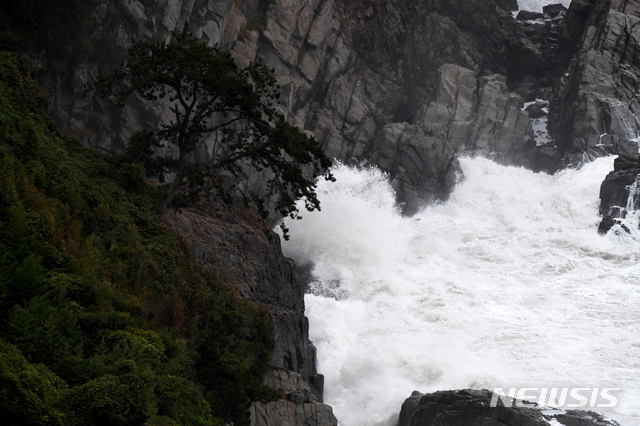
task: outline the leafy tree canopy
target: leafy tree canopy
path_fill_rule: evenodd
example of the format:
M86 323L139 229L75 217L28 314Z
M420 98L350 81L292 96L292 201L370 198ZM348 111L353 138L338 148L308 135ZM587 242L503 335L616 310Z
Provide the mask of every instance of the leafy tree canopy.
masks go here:
M222 174L232 175L236 189L266 216L268 207L266 199L274 203L275 211L284 216L299 217L296 201L304 197L306 210L311 211L320 207L315 190L315 180L320 176L333 181L330 171L331 161L324 153L315 139L306 135L286 121L275 109L279 88L271 70L259 61L241 69L237 66L230 54L196 41L186 26L180 33L174 33L171 42L157 44L137 41L129 51L129 61L109 75L100 75L88 89L102 97L114 96L121 105L134 93L146 100L167 103L173 119L162 124L161 138L176 145L179 149L176 178L170 187L164 205L169 205L188 173L187 156L210 134L213 140L212 159L206 166L213 181ZM255 188L249 188L245 178L249 170L263 174L266 183L257 195Z
M273 327L263 306L239 299L235 292L197 262L183 237L170 231L157 217L158 187L144 185L140 160L156 141L142 132L123 156L106 156L81 146L77 139L63 136L46 114L46 101L30 75L36 65L20 55L0 51L0 424L16 426L154 426L165 425L196 426L249 425L249 401L277 398L279 393L263 385L263 373L268 369L273 348Z

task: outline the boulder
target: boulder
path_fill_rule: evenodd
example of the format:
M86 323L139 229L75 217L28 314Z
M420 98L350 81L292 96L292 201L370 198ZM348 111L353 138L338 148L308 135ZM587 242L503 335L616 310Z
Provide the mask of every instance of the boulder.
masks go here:
M489 406L494 393L488 390L474 390L467 389L455 391L441 391L421 396L417 406L411 404L403 405L403 411L399 414L401 418L410 418L408 426L547 426L551 424L570 426L619 426L618 423L593 412L572 410L558 410L553 413L549 410L544 411L539 407L507 407L499 400L496 407ZM415 393L407 401L415 397Z
M543 6L543 14L545 18L555 18L559 16L561 14L566 13L567 9L564 5L560 4L552 4L548 5Z
M495 3L500 7L506 11L516 11L519 9L517 0L495 0Z
M635 156L621 155L614 162L614 170L608 174L601 185L600 192L600 213L603 217L598 229L599 234L605 234L616 224L622 225L622 228L629 232L628 228L617 218L626 218L629 209L636 210L640 208L640 189L637 185L638 178L640 175L640 156L636 155ZM630 202L630 196L633 196L633 202ZM630 193L633 189L634 193Z
M406 123L394 123L384 126L376 139L369 163L388 171L396 178L397 185L396 189L399 200L404 203L403 212L408 213L413 213L420 207L435 198L440 199L446 198L461 174L459 163L453 150L446 140L426 135L420 127Z
M545 111L545 109L548 105L548 103L539 101L533 104L529 105L525 110L528 112L529 118L534 119L543 117L547 115L547 111Z
M624 217L626 210L631 188L640 173L640 160L638 157L624 156L619 156L614 163L614 171L610 172L605 178L600 189L600 214L615 217ZM639 206L632 206L636 208Z

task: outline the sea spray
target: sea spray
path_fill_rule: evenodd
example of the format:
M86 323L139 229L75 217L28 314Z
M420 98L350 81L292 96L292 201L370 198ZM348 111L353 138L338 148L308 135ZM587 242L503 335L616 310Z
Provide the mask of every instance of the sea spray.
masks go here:
M563 5L564 7L568 8L572 0L559 0L555 1L541 0L517 0L519 10L523 10L542 13L544 6L551 4L555 4L559 3Z
M401 402L415 389L426 392L442 389L541 386L620 387L619 404L603 412L626 425L640 425L640 268L640 243L631 237L597 234L599 185L612 167L613 158L602 158L577 170L566 170L554 176L498 165L487 159L461 159L465 177L445 203L431 206L412 217L401 217L395 204L393 190L384 174L374 169L358 170L339 165L334 171L338 182L318 184L322 211L305 214L302 221L288 222L292 237L283 249L299 263L313 263L314 284L306 298L311 337L318 348L318 367L325 376L325 398L343 425L394 425Z

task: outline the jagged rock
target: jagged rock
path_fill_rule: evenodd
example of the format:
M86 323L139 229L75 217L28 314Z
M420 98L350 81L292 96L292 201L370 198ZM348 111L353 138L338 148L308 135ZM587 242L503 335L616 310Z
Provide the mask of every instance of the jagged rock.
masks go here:
M378 135L387 124L413 121L418 108L432 97L440 66L445 63L456 63L476 71L510 73L521 78L524 69L528 72L540 71L541 53L525 36L511 15L492 1L478 0L433 1L369 0L358 2L339 0L276 0L265 13L258 2L169 0L156 7L149 7L139 0L118 0L131 20L145 25L124 24L118 33L123 44L132 40L167 40L171 31L188 21L194 34L202 41L230 51L240 65L259 59L274 70L282 91L280 108L289 121L312 132L329 154L342 161L362 163L370 160ZM160 105L132 99L127 110L116 108L112 102L105 100L94 102L94 109L85 110L86 101L79 101L80 94L68 89L77 83L65 79L56 82L52 77L46 87L58 99L50 107L61 126L81 135L86 145L108 152L121 152L132 132L140 128L157 129L171 116ZM207 148L193 154L194 160L207 161ZM115 52L114 67L124 55L124 49ZM100 70L92 69L93 76Z
M637 96L640 79L640 23L640 17L636 15L637 5L635 1L610 3L606 0L582 0L572 2L565 21L564 44L573 47L574 58L565 78L561 80L550 106L549 130L558 143L560 152L566 158L565 163L571 163L573 158L580 160L583 152L594 155L601 152L606 153L630 154L638 152L638 137L640 133L640 101Z
M502 8L507 11L516 11L519 9L518 5L517 0L495 0L496 4Z
M547 18L554 18L558 17L561 13L566 13L567 9L564 5L560 4L552 4L548 5L543 6L543 15Z
M283 398L274 402L257 402L251 405L251 426L274 426L295 425L318 426L337 426L338 422L334 415L331 407L318 401L308 385L298 373L282 370L273 370L265 375L265 383L283 394Z
M537 118L543 117L547 115L547 113L544 109L548 106L548 102L541 102L539 101L529 106L525 109L528 113L530 118L534 119Z
M414 390L412 393L412 395L403 402L399 416L398 426L409 426L410 421L413 414L418 407L420 400L425 394L419 392Z
M420 127L406 123L394 123L385 126L379 134L376 140L370 162L391 173L398 181L398 197L405 202L404 212L410 213L415 211L426 202L431 201L427 197L445 198L455 184L458 176L461 172L458 161L455 157L454 152L446 141L435 137L425 135Z
M622 229L629 233L629 229L617 218L625 218L629 207L636 210L640 207L640 189L635 185L640 175L640 158L637 154L632 156L622 155L614 160L614 170L607 175L601 185L600 192L600 213L603 217L598 229L599 234L605 234L615 225L621 225ZM634 205L629 206L629 198L632 187L635 193Z
M610 216L614 218L623 217L626 213L627 201L629 197L630 187L636 181L637 177L640 173L640 161L639 157L621 156L614 162L614 170L607 175L600 188L600 214Z
M265 305L275 326L275 346L273 360L275 366L298 372L310 384L318 399L322 400L323 377L317 374L315 348L308 338L308 321L304 314L304 293L303 284L295 273L293 261L282 254L279 236L272 232L269 224L264 222L256 212L239 206L229 206L210 198L201 200L195 205L178 211L166 209L163 219L167 225L184 236L191 246L197 260L213 272L224 282L234 287L242 297Z
M561 161L561 155L556 146L552 144L546 144L537 148L535 158L533 170L536 171L542 171L550 174L555 172L559 169Z
M440 79L432 100L421 108L416 115L416 123L424 129L427 134L436 135L449 142L454 149L463 148L467 151L490 155L504 163L524 165L531 165L535 143L533 132L528 114L520 109L522 100L518 94L507 92L506 77L494 74L478 78L473 71L456 65L447 64L440 67Z
M409 426L547 426L551 423L569 426L619 426L617 422L608 419L594 412L571 410L558 410L556 415L550 414L548 410L543 413L540 408L516 407L505 407L500 400L496 407L491 407L490 403L493 392L486 390L474 390L466 389L457 391L443 391L427 394L421 397L417 406L411 411L413 404L407 405L407 412L404 403L400 416L404 418L410 417Z
M532 75L537 77L533 82L539 90L541 87L554 85L552 81L561 76L568 62L561 54L560 48L560 40L564 27L564 18L567 10L561 5L552 5L543 7L543 14L524 14L517 19L524 33L533 45L538 49L539 53L535 58L536 62L530 61L521 65L525 67L527 75Z
M630 229L619 220L615 219L609 215L605 215L602 220L598 227L598 234L603 235L607 234L615 225L619 225L621 229L625 231L626 233L630 233Z

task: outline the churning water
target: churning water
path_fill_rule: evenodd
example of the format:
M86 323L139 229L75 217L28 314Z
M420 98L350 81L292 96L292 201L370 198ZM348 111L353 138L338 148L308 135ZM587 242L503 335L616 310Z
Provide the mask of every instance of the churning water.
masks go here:
M317 347L319 371L325 375L325 397L343 426L393 425L401 404L415 389L424 392L448 389L538 386L619 387L618 406L603 413L627 425L640 425L640 235L604 235L597 235L599 185L612 167L613 158L601 158L577 170L566 170L554 176L499 165L482 158L460 160L465 176L446 203L428 207L410 219L399 214L387 176L376 170L357 170L342 166L335 167L336 183L320 182L319 189L323 211L304 214L304 220L289 223L292 239L284 245L285 253L300 263L313 262L315 282L305 300L311 337Z
M568 8L572 0L550 0L552 1L546 0L517 0L519 10L523 10L537 12L542 12L544 6L551 4L557 4L559 3Z

